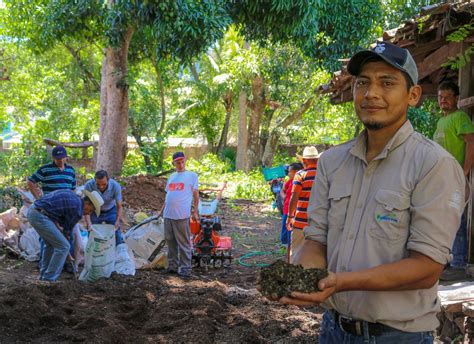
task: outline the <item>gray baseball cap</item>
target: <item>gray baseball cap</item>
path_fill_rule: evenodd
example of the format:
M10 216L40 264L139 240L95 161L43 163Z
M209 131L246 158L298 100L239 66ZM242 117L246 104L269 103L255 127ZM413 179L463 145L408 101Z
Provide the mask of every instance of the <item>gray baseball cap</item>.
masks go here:
M353 55L348 64L347 69L350 74L355 76L359 75L361 68L366 60L371 57L378 57L394 67L407 74L415 86L418 82L418 73L416 64L412 56L408 50L387 42L377 42L377 44L373 49L360 51Z

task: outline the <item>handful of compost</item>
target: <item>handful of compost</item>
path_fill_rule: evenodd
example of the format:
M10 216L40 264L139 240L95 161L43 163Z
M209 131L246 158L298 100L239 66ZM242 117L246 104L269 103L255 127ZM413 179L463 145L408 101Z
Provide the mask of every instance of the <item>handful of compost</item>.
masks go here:
M313 268L309 269L305 269L300 265L293 265L280 260L278 260L269 266L261 269L259 287L261 294L272 299L280 299L281 297L290 295L293 291L308 293L319 291L318 282L328 276L328 272L327 269L319 269Z

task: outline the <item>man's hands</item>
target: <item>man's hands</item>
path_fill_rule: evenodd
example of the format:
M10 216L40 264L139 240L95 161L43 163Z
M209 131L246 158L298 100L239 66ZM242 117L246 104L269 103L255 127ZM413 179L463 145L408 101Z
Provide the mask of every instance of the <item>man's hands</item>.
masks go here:
M287 230L291 231L289 230L291 230L292 221L294 218L294 216L288 216L286 222L286 226Z
M194 221L199 221L199 216L198 211L195 207L193 211L192 217Z
M329 276L318 282L318 286L321 291L320 292L306 293L296 292L292 292L290 297L283 297L277 301L281 303L290 305L305 306L315 306L325 301L337 291L337 274L329 272Z

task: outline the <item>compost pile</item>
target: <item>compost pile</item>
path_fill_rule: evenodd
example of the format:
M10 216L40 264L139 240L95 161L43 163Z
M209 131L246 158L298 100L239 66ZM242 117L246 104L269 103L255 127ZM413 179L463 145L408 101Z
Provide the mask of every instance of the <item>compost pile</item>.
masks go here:
M319 291L318 286L318 282L329 275L326 269L305 269L300 265L295 265L289 264L279 259L268 267L262 269L260 276L260 290L263 295L274 299L278 299L284 296L288 296L294 291L307 293Z
M118 181L122 186L122 193L124 205L131 210L136 211L142 211L146 212L151 210L155 211L160 210L164 202L165 196L166 177L159 177L144 175L138 175L129 177L119 178Z

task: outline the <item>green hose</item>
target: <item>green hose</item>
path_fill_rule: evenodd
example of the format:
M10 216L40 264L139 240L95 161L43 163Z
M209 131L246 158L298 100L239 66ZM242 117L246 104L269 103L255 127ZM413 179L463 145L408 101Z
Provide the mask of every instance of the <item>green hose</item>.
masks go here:
M271 264L265 263L257 263L251 264L243 262L245 260L255 256L272 255L278 255L283 256L287 253L283 253L280 251L274 251L266 252L258 251L254 251L246 254L242 256L238 259L238 263L243 266L246 267L266 267L270 265Z

